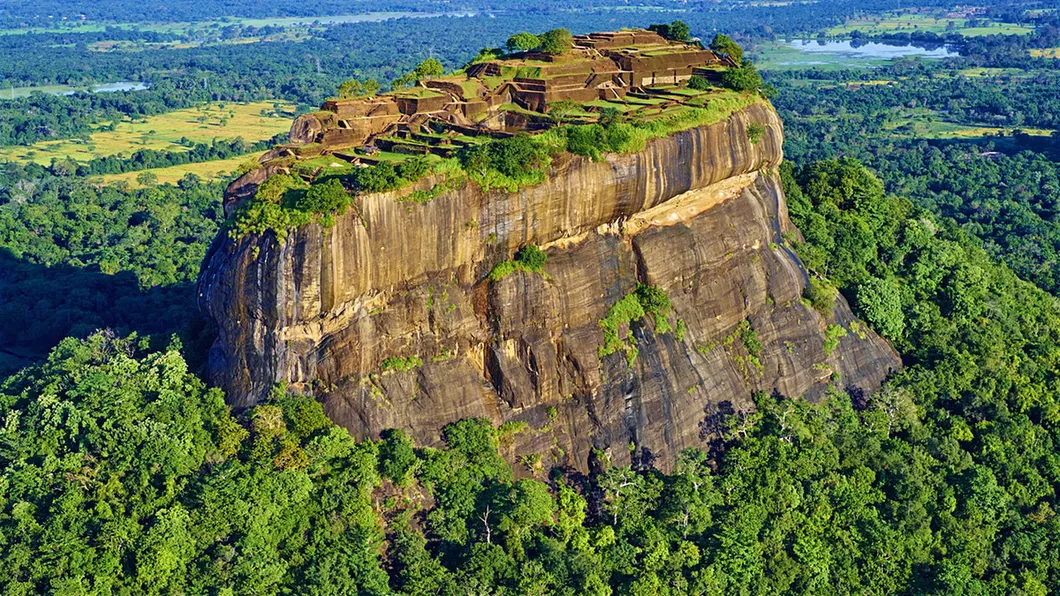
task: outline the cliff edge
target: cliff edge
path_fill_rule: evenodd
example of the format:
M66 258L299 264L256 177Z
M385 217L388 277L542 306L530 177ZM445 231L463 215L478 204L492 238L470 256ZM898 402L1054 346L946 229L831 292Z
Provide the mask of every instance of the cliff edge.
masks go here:
M471 183L421 204L398 201L408 190L356 196L353 208L327 228L314 223L297 228L280 243L271 232L238 238L220 235L209 252L200 278L199 301L218 333L207 364L211 381L224 389L234 407L253 406L279 381L316 395L331 418L357 436L374 436L385 428L402 427L423 444L437 443L445 423L478 416L510 424L512 454L531 464L564 465L586 470L593 450L608 452L614 463L653 463L668 470L680 449L702 445L718 431L719 414L753 410L752 395L759 390L816 399L830 383L872 391L901 363L891 346L855 319L841 296L823 313L802 300L808 274L784 238L793 233L776 169L782 158L782 126L773 108L760 101L722 121L653 140L638 154L606 156L601 162L567 154L555 160L546 183L516 192L484 191ZM540 245L548 257L541 273L521 270L490 280L490 269L530 244ZM630 296L649 286L662 291L671 306L657 314L629 315ZM606 350L605 328L617 329L618 349Z

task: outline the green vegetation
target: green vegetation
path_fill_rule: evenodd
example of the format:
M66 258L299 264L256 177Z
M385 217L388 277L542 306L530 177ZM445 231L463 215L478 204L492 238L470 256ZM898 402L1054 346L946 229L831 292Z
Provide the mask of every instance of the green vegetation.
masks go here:
M813 272L806 297L820 310L832 310L838 287L869 326L892 341L907 364L875 395L832 387L818 403L757 393L753 412L710 406L702 422L704 450L681 453L671 474L661 474L634 443L632 466L616 466L599 452L587 478L547 469L539 453L509 453L511 431L478 420L447 426L442 448L419 448L400 430L360 443L330 424L315 400L275 393L268 402L235 416L191 373L175 345L159 353L144 347L153 342L101 334L63 341L48 360L0 383L0 593L190 594L789 594L1050 594L1060 590L1060 527L1056 513L1060 309L1056 300L1018 277L1057 291L1056 152L1049 136L1015 134L1058 129L1055 69L1043 57L1059 45L1046 13L991 5L980 23L957 22L963 57L939 65L902 59L871 73L813 69L786 74L778 101L787 129L786 155L804 165L782 169L793 219L806 236L796 247ZM44 1L11 7L0 19L10 28L44 14L87 14L89 22L0 32L4 41L2 87L109 80L151 80L152 90L106 97L30 97L2 105L0 141L8 145L81 138L127 116L137 119L212 99L263 99L275 93L312 105L352 73L387 81L427 57L421 46L442 21L408 19L355 29L311 24L318 16L104 28L98 3ZM53 345L61 336L107 327L166 335L186 324L195 307L191 281L220 220L220 186L185 176L176 188L143 176L143 189L96 187L68 168L43 169L36 154L0 170L0 244L11 251L0 281L4 348ZM924 35L949 24L928 11L880 15L878 6L859 0L848 3L752 3L682 12L697 33L721 29L760 45L763 30L781 38L838 22L867 31L874 20L917 20L900 34ZM614 10L499 13L492 19L448 19L432 50L454 64L543 14L576 30L591 30L604 13L617 27L658 20L659 7L624 6ZM630 114L631 146L684 119L687 107L659 116L627 108L660 103L634 99L603 104ZM584 156L616 151L598 129L546 133L534 141L547 153L572 143ZM362 190L356 175L342 172L266 192L284 207L331 180ZM295 42L256 43L270 34L245 30L296 20L315 31ZM392 189L407 183L395 164L365 176L365 184ZM168 6L172 19L194 20L219 5L210 0ZM106 18L129 19L143 4L105 3ZM839 153L864 159L887 185L854 162L809 162ZM751 353L753 326L746 320L730 341ZM499 448L538 478L516 481ZM343 201L333 183L316 197L325 208ZM845 332L834 324L825 331L826 352ZM238 2L224 5L225 14L260 10ZM203 345L185 341L190 359L202 360ZM294 9L326 12L334 3ZM979 33L1021 33L1018 40Z
M564 28L560 28L547 31L539 36L540 44L536 49L544 53L556 55L561 55L570 52L573 46L573 37L570 31Z
M749 141L753 144L757 144L765 130L765 126L763 124L756 122L751 122L747 128L747 134Z
M687 43L692 41L691 31L689 26L684 22L680 20L676 20L669 24L651 24L648 29L657 33L661 36L669 40Z
M710 44L710 49L719 54L730 57L737 64L743 63L743 49L728 36L720 33L715 35Z
M417 82L440 76L444 73L444 65L438 60L434 58L429 58L419 63L412 71L405 74L392 82L393 89L399 89L411 86Z
M416 355L408 357L389 357L383 360L381 367L382 371L390 371L407 372L413 369L421 367L423 363L422 359Z
M731 68L724 71L721 76L722 85L727 88L737 91L752 92L756 92L762 89L763 83L761 76L752 63L745 61L740 68Z
M548 255L536 245L531 244L523 247L517 252L514 259L500 262L493 267L488 276L491 281L497 281L517 271L533 273L542 273Z
M526 32L518 32L507 39L505 46L509 52L521 52L533 50L541 45L541 39L536 35Z
M826 30L829 36L849 35L854 32L869 36L880 36L917 33L955 34L966 36L1003 35L1024 35L1034 31L1034 27L998 19L992 19L979 16L970 18L946 17L943 9L919 9L915 12L907 11L890 11L848 20L844 23Z
M499 187L513 192L521 187L534 185L543 182L545 178L545 172L551 163L550 151L539 138L526 135L519 135L503 139L496 139L462 149L458 156L461 165L471 179L484 189Z
M373 79L369 79L363 83L356 79L350 79L340 84L338 88L338 97L343 98L369 97L377 94L381 88L378 82Z
M331 225L334 216L343 214L351 203L351 199L342 179L354 188L370 192L379 192L397 189L427 176L436 168L425 156L407 159L396 165L385 160L372 167L354 169L340 175L322 176L308 184L300 176L289 174L272 176L259 186L254 197L240 205L227 224L230 236L235 238L272 231L281 242L285 239L289 229L316 221L326 226ZM423 202L418 195L410 195L409 200Z
M830 324L826 330L825 335L825 339L823 343L823 349L826 356L829 356L838 346L841 338L846 336L848 334L847 329L841 325L835 324Z
M827 314L831 312L834 306L838 291L836 287L826 279L811 277L804 291L804 297L810 304L813 308L822 314ZM800 255L801 257L805 252L804 262L809 262L805 259L810 259L819 255L814 250L814 245L804 245Z
M603 333L605 343L597 349L601 358L621 350L625 352L628 366L632 366L638 353L632 333L632 323L648 315L652 315L656 333L662 334L674 331L667 320L671 309L669 296L659 287L638 283L637 288L625 296L609 308L607 316L598 323ZM628 331L623 339L618 334L623 327Z
M1055 94L1056 74L1046 70L1026 70L1002 66L1020 63L1004 58L1024 51L1015 40L988 42L992 38L977 38L974 45L965 45L975 62L992 66L968 70L964 61L949 66L927 61L901 61L873 71L817 71L811 88L801 74L770 71L768 80L779 89L775 102L785 125L785 155L799 163L842 155L857 157L887 182L887 189L944 218L951 218L967 232L979 238L990 255L1011 267L1018 275L1055 294L1060 290L1060 229L1053 210L1060 185L1056 137L1022 134L1060 128L1060 98Z
M224 183L207 183L191 175L175 185L165 184L134 190L120 184L102 186L73 175L55 176L40 166L9 164L0 169L0 271L0 342L7 351L41 357L62 338L72 334L82 337L96 329L111 328L125 333L158 334L164 338L180 332L188 346L196 345L200 331L193 287L201 263L224 218L221 203Z
M255 102L251 103L215 103L134 119L120 119L101 126L77 139L40 141L27 146L0 148L0 160L31 162L47 165L54 160L72 160L82 163L108 156L125 156L142 149L173 152L185 152L197 143L209 144L219 139L245 139L251 142L269 138L288 131L290 124L288 112L292 106L273 102Z
M311 185L307 191L295 201L295 207L300 210L312 213L329 213L343 214L350 204L350 198L349 194L338 179L332 178L317 184Z
M701 91L705 91L709 90L713 87L709 81L705 77L698 75L692 75L689 79L687 84L689 89Z

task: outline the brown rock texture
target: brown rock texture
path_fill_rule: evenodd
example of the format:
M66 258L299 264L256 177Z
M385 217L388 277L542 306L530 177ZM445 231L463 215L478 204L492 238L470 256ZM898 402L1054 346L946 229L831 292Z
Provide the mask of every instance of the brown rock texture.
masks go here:
M801 300L808 274L782 236L793 233L775 167L781 161L782 127L774 111L765 103L751 106L718 123L652 141L644 151L595 162L575 156L557 160L546 184L512 193L480 190L471 183L422 205L396 201L410 190L359 196L354 207L333 226L304 225L279 244L272 234L235 240L220 236L208 254L200 281L200 304L219 333L209 359L209 376L238 408L255 404L279 381L314 393L334 420L358 436L375 436L384 428L401 427L426 444L438 443L443 425L469 416L527 423L511 442L512 455L540 455L544 463L586 469L593 450L609 452L613 462L650 461L666 471L681 448L706 445L717 411L750 410L756 390L816 399L831 382L872 391L901 363L891 347L861 324L826 355L825 330L834 323L850 328L854 318L841 296L831 312L820 314ZM639 353L630 367L622 351L601 358L601 318L640 282L662 287L672 300L671 324L683 320L685 332L658 333L650 315L629 326ZM543 274L517 272L495 282L485 279L493 266L529 243L540 244L549 255ZM424 364L407 371L382 371L385 358L417 356ZM748 322L760 346L756 364L738 330ZM747 126L762 123L766 129L757 143L748 141Z

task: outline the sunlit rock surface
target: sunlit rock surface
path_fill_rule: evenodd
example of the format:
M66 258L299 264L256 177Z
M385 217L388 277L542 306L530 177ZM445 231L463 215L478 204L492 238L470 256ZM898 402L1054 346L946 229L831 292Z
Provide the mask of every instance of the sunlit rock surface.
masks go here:
M332 418L358 436L375 436L384 428L401 427L426 444L438 443L443 425L469 416L528 423L511 444L511 455L540 455L544 464L586 469L593 450L608 452L615 463L636 459L668 470L680 449L706 444L718 412L751 410L756 390L817 399L829 383L873 391L900 362L892 347L861 324L826 355L825 330L835 323L849 328L854 318L841 296L824 316L801 301L808 274L783 237L793 233L776 169L782 158L782 127L773 109L758 103L719 123L653 141L641 154L608 156L601 163L570 155L556 161L547 183L515 193L483 192L471 183L423 205L396 201L411 189L357 197L356 206L329 228L304 225L278 244L272 234L236 240L219 236L207 258L200 282L200 303L219 334L209 357L209 376L238 408L255 404L279 381L316 395ZM638 353L630 367L622 351L600 358L601 318L640 281L663 288L673 301L670 322L684 321L685 333L657 333L650 316L631 325ZM492 267L529 243L541 245L549 255L543 274L516 272L494 283L485 278ZM736 329L748 320L761 347L755 364ZM408 371L381 370L385 358L418 356L424 363ZM754 122L766 127L757 143L750 143L746 129Z

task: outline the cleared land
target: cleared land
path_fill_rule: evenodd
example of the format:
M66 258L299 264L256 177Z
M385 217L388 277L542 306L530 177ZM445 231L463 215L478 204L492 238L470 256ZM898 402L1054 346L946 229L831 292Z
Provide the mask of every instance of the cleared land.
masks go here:
M266 139L289 130L294 107L289 103L255 102L246 104L226 103L214 103L194 108L179 110L136 121L126 119L110 130L96 132L87 140L77 139L40 142L28 147L23 146L0 149L0 160L19 161L49 164L53 158L63 159L68 157L80 161L121 153L130 154L140 149L154 149L180 152L187 149L180 142L182 138L198 143L208 143L216 139L233 139L241 136L248 143Z
M9 87L5 89L0 89L0 100L21 98L30 96L33 92L39 92L49 94L59 94L76 91L77 89L73 87L65 85L48 85L44 86L16 87Z
M1047 49L1032 49L1028 51L1032 57L1060 58L1060 48L1049 48Z
M891 136L931 139L962 139L966 140L989 137L1010 136L1017 127L1004 127L956 123L945 120L945 114L924 108L907 109L897 108L892 111L894 116L889 123L884 125L884 130ZM1049 129L1027 128L1017 128L1025 134L1036 136L1048 136L1053 132Z
M175 183L182 179L186 174L193 174L205 180L224 179L233 178L235 173L243 163L253 160L257 160L264 152L259 152L229 159L183 165L110 175L93 178L107 185L123 181L133 188L141 187L136 178L143 173L148 172L156 176L158 184Z
M848 35L856 30L868 35L879 35L893 33L906 33L931 32L940 34L949 33L959 33L966 36L978 36L998 34L1027 34L1033 32L1034 28L1013 23L989 22L984 26L969 27L967 18L945 18L943 12L928 14L901 12L892 12L877 16L852 19L841 25L827 30L827 35L840 36ZM988 19L977 19L981 24Z

